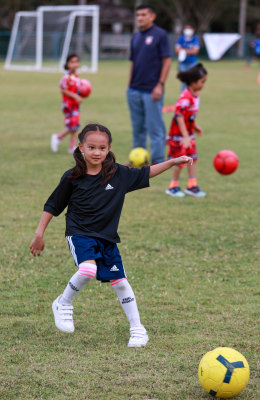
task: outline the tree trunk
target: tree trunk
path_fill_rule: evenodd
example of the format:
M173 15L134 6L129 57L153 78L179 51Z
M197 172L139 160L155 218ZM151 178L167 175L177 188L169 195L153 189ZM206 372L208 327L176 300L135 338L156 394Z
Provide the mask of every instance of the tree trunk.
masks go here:
M247 4L247 0L240 0L239 22L239 34L243 35L242 36L239 42L238 47L238 51L237 55L242 58L243 57L244 49L244 37L246 30L246 14Z

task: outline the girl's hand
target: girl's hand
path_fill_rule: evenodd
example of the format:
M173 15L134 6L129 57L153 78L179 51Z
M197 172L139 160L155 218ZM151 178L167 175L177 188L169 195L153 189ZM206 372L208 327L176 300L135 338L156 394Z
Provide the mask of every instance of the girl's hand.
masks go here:
M41 253L44 249L44 245L45 247L44 241L42 236L39 236L35 235L34 239L32 241L30 246L30 250L34 257L35 256L40 256Z
M188 136L189 137L184 137L183 140L182 144L183 142L183 147L186 149L190 147L191 138Z
M178 165L185 164L192 165L193 163L193 159L191 157L185 156L180 156L182 157L175 158L173 159L174 163L174 165Z

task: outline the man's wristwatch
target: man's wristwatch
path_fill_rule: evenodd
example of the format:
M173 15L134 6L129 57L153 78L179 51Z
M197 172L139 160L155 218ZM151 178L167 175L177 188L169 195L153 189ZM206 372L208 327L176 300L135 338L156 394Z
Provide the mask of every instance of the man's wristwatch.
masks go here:
M164 82L160 81L158 83L162 85L163 86L164 86Z

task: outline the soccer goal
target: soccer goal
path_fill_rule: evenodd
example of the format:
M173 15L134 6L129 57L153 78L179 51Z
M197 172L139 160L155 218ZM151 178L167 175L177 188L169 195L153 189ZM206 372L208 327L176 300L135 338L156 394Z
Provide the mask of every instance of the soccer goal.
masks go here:
M11 69L33 71L33 70L51 72L62 71L66 58L69 53L75 53L79 55L83 71L90 72L96 72L98 67L99 29L99 6L44 6L40 7L34 12L18 12L15 17L5 64L5 69Z
M37 49L36 42L36 35L37 19L38 15L37 11L35 12L18 12L16 13L13 25L9 44L6 58L5 63L5 69L26 70L31 71L37 69L36 64L36 60L37 58L36 53Z

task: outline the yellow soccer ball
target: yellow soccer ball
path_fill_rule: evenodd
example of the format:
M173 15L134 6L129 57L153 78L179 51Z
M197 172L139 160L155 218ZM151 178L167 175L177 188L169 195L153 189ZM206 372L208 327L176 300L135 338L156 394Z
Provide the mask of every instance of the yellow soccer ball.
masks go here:
M131 164L131 166L137 168L141 168L146 165L148 165L150 161L150 157L149 152L145 149L141 147L137 147L137 148L132 149L130 153L129 154L129 160Z
M244 356L240 353L232 348L224 347L219 347L206 353L201 359L198 370L198 375L200 383L205 390L214 397L219 398L230 398L235 396L243 390L247 384L249 379L250 371L248 363Z

